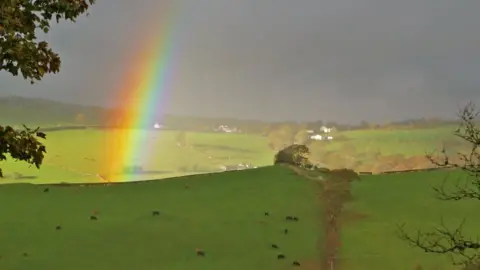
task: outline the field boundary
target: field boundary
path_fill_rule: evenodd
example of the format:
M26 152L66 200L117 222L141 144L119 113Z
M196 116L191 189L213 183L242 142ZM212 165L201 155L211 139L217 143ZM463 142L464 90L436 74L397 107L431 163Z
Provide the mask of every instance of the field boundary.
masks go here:
M35 185L66 186L96 186L103 185L134 184L138 184L158 180L164 180L162 179L147 179L149 180L144 180L120 182L112 182L104 181L106 182L74 183L70 183L66 182L60 183L55 183L37 184ZM447 168L435 168L419 169L399 171L387 171L379 173L367 172L356 172L360 175L374 175L393 174L397 174L406 173L413 172L411 173L418 172L438 171L445 170L451 170L455 168L449 167ZM302 176L307 179L312 180L318 181L319 180L306 175L292 166L287 166L297 174ZM206 173L204 174L223 173L221 172L213 172L211 173ZM176 176L172 178L177 178ZM228 171L231 172L233 171Z
M426 172L433 171L452 170L456 168L452 166L448 167L434 168L412 169L408 170L392 171L387 171L375 173L373 172L364 172L358 171L356 172L360 175L369 175L388 174L408 173L411 172Z

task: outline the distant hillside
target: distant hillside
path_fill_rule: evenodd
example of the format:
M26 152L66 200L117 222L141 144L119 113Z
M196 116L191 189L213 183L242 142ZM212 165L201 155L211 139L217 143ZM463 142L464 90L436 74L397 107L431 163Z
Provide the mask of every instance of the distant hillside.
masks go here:
M97 106L89 106L65 103L43 99L35 98L28 98L11 96L9 97L0 97L0 125L10 125L17 126L24 124L31 126L39 125L43 128L57 126L88 125L115 126L115 124L121 122L121 119L106 119L108 109ZM152 123L148 123L148 126L139 126L136 128L151 128L156 121L170 129L193 131L211 131L215 128L221 125L227 125L230 127L235 127L246 133L263 134L268 130L281 127L286 125L291 127L294 131L306 127L313 130L318 130L325 124L321 121L300 123L292 121L285 121L275 122L256 120L228 118L220 114L216 117L210 117L167 115L158 119L152 119ZM397 122L393 122L387 125L370 124L364 121L359 125L343 125L332 122L326 122L326 125L335 127L340 131L353 130L378 129L382 130L389 129L406 129L431 128L458 125L458 120L426 119L422 118ZM121 113L116 113L112 115L121 115Z
M50 126L59 125L72 125L76 124L93 125L100 125L102 121L102 117L106 112L104 108L92 106L85 106L73 104L68 104L49 100L34 98L27 98L11 96L9 97L0 97L0 124L7 125L18 125L25 124L30 126L33 125Z
M109 121L104 117L107 115L107 109L102 107L71 104L48 100L44 99L10 96L8 97L0 97L0 125L7 125L18 126L24 124L28 126L32 126L51 127L59 125L65 126L74 125L114 125L116 118ZM268 123L254 120L243 120L223 118L210 118L190 116L179 116L167 115L158 121L169 128L182 130L199 131L210 131L214 128L220 125L226 125L238 127L247 132L260 133Z

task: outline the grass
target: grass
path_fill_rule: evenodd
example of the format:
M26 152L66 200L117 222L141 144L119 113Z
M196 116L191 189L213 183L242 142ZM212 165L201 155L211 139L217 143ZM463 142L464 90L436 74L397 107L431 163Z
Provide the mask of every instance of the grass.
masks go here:
M334 140L326 142L320 142L314 151L342 151L342 147L346 144L353 145L357 153L368 153L374 151L379 152L383 155L401 154L407 156L425 155L426 152L441 148L444 142L454 140L453 132L456 127L450 126L436 128L403 130L360 130L340 132L337 134L347 138L347 140Z
M254 165L259 166L271 165L273 154L268 148L266 139L259 136L243 134L197 133L192 132L187 134L189 147L177 147L176 142L177 131L144 131L149 133L149 159L141 164L144 169L152 173L138 176L124 176L130 180L174 177L196 173L219 171L221 165L237 164L241 162L250 162ZM116 131L94 130L77 130L50 132L45 142L48 151L42 169L30 168L24 164L8 161L2 165L6 175L12 175L15 171L27 176L26 179L15 180L11 178L1 179L1 183L22 182L44 183L61 182L98 182L97 173L102 173L103 162L106 158L107 149L105 148L106 142ZM142 157L131 157L133 162ZM126 166L139 165L137 164L126 164Z
M107 186L77 187L51 187L48 193L43 192L44 187L27 184L0 185L0 205L4 206L0 223L0 269L30 270L63 269L75 270L134 269L142 270L155 269L191 269L268 270L289 269L293 259L305 263L318 260L320 253L318 242L323 231L320 222L321 209L315 183L301 178L284 167L275 166L252 170L206 175L191 176L161 181L150 181L138 184L126 184ZM277 260L277 251L270 248L271 243L277 244L288 258L284 261ZM297 215L301 221L289 223L283 219L287 215ZM206 258L196 257L195 248L205 249ZM99 211L98 221L89 220L92 211ZM161 214L155 217L150 214L157 209ZM283 234L284 227L291 229L288 235ZM270 211L271 217L264 217L264 211ZM61 225L63 230L55 230L56 225ZM188 184L191 188L185 189L184 184ZM262 225L259 220L266 220Z
M219 171L221 166L249 162L256 166L262 166L271 165L274 152L268 148L268 138L250 134L234 134L187 132L188 147L177 147L176 142L177 131L144 131L150 133L149 149L151 157L141 165L151 173L147 175L135 176L124 176L130 180L156 179L208 172ZM35 183L47 183L64 181L69 182L77 182L81 181L94 182L100 181L95 175L102 172L103 168L102 162L108 150L104 148L105 143L114 131L88 129L86 130L76 130L49 132L46 143L48 152L44 162L43 172L10 162L2 163L2 167L7 175L17 171L25 175L37 177ZM351 139L344 141L320 142L311 146L313 156L317 156L322 159L317 153L329 151L336 151L342 154L343 148L346 144L354 145L357 153L366 153L380 149L383 154L423 155L427 149L431 150L439 146L441 141L451 138L449 127L440 129L384 131L376 130L353 131L341 133ZM31 182L31 178L22 180L2 179L1 183L20 182ZM133 162L141 157L131 157ZM139 164L125 164L129 166Z
M0 269L140 269L260 269L289 269L290 259L297 259L302 262L315 261L322 252L317 241L322 238L319 217L321 210L314 185L283 167L266 167L259 170L192 176L145 183L77 188L52 187L50 193L42 193L42 187L26 184L0 185L0 204L6 206L0 221L0 260ZM442 216L452 227L467 216L468 220L466 230L476 237L475 228L479 228L478 205L476 201L442 202L435 199L430 187L443 181L444 172L430 172L393 175L364 176L361 182L353 184L355 200L347 205L347 211L363 213L366 218L342 225L341 269L356 270L388 269L395 270L413 269L419 263L427 270L437 266L446 270L454 269L447 257L423 252L410 247L396 236L397 224L405 222L413 234L415 228L428 229L438 225ZM272 163L273 152L269 149L267 139L257 135L187 132L188 147L177 147L176 142L177 131L151 132L149 146L151 157L143 166L148 171L157 172L141 177L158 179L215 171L222 165L250 162L257 166L266 166ZM105 142L113 131L97 130L74 130L48 133L47 147L48 154L40 171L12 161L0 164L7 176L17 171L27 177L20 179L0 179L0 183L17 183L99 182L95 174L102 172L102 161L105 157ZM366 130L341 132L348 140L315 143L313 151L336 151L344 154L342 149L347 144L353 145L357 153L380 152L384 155L401 154L407 156L416 156L440 147L442 142L452 140L453 126L433 129L397 130ZM281 233L286 224L282 218L292 212L301 217L301 222L291 225L292 234L287 237ZM276 260L276 253L268 248L273 241L281 247L289 259L284 262ZM193 251L197 247L205 249L207 258L198 258ZM87 219L94 209L101 212L98 222ZM273 214L265 225L260 224L264 210ZM158 209L162 214L158 217L151 217L151 211ZM60 231L54 230L57 223L64 228ZM191 185L190 189L183 188L185 183ZM21 256L26 251L29 257Z
M366 215L365 219L347 224L342 227L342 242L341 259L343 269L356 270L386 269L397 270L413 269L418 262L426 269L435 269L432 267L438 266L442 269L459 269L453 267L448 257L436 254L428 254L420 250L409 247L407 243L399 239L396 234L398 224L406 223L406 229L414 235L417 229L431 230L441 223L442 216L447 225L453 229L460 224L464 218L468 218L464 230L468 234L476 238L480 224L480 219L478 215L478 200L451 202L440 201L436 199L432 186L440 185L447 175L453 179L462 175L457 172L426 172L391 175L365 176L360 183L354 184L353 192L355 200L347 206L349 211L359 212Z
M208 155L215 157L216 160L223 163L234 164L246 162L251 162L255 165L259 165L272 164L274 153L268 146L268 142L267 138L259 136L246 134L232 134L210 133L193 133L190 137L190 142L195 150L201 151Z
M278 262L269 246L273 240L283 248L288 257L306 261L316 260L321 251L317 249L321 231L318 217L320 209L312 183L281 167L266 167L259 170L192 176L145 183L77 188L54 188L47 194L42 192L42 188L34 185L0 185L0 203L8 206L6 214L0 220L0 230L9 234L0 235L0 241L10 244L0 246L0 269L157 269L159 264L167 269L288 269L289 262ZM365 176L352 186L355 200L347 205L347 211L363 213L366 218L342 225L341 268L351 270L391 269L395 270L412 269L419 263L426 269L454 269L447 257L423 252L410 247L396 236L397 224L405 222L413 234L415 228L428 229L438 225L443 215L449 225L454 226L464 218L468 218L466 230L476 237L475 230L480 224L480 219L475 215L479 205L474 201L456 202L442 202L435 199L430 187L443 181L446 172L431 172L391 175ZM164 172L146 177L165 178L199 172L180 169L202 168L206 171L218 169L218 165L250 162L259 166L271 164L272 153L265 138L246 134L198 133L188 132L187 137L189 147L178 148L175 139L178 133L174 131L160 131L151 134L152 157L144 169ZM102 146L110 134L102 130L76 130L49 133L47 143L49 153L41 170L37 170L22 163L8 162L1 165L7 175L17 171L34 178L15 180L2 178L1 183L22 182L42 183L69 182L99 182L94 174L101 170L101 161L105 153ZM403 131L360 131L344 132L351 139L346 142L334 142L323 145L328 149L340 149L344 143L354 144L359 152L379 148L383 154L401 153L405 155L416 155L428 148L449 137L449 129ZM284 237L281 233L285 224L282 217L294 212L301 216L301 222L294 224L295 237ZM193 251L197 247L204 248L208 255L205 259L198 258ZM273 213L266 225L259 224L265 210ZM98 223L87 218L94 209L101 212ZM158 208L163 214L155 219L150 212ZM54 231L57 223L65 228L61 231ZM26 258L20 256L24 251L32 255ZM192 187L187 190L183 187L186 182ZM71 261L79 261L72 267Z

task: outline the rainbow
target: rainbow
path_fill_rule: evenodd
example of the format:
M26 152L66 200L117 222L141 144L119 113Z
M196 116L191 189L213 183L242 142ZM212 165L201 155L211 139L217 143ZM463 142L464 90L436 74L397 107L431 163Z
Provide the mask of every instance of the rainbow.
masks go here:
M156 29L145 33L151 36L140 42L148 45L133 56L135 60L128 63L129 69L124 77L126 81L122 82L122 89L116 92L116 98L120 100L121 109L112 111L108 116L109 120L114 122L117 129L107 135L104 152L106 156L102 170L101 179L110 182L130 181L121 173L126 166L140 165L144 161L149 159L149 147L147 133L137 129L152 126L156 121L155 117L162 110L162 106L171 87L172 73L174 68L176 37L175 21L179 6L173 6L163 7L164 17L159 21L158 16L147 29Z

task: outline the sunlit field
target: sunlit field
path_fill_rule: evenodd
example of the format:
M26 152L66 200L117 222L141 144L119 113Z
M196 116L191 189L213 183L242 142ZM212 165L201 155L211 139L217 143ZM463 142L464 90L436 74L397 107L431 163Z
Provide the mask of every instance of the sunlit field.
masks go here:
M221 171L221 166L249 162L256 166L264 166L273 164L273 152L268 149L266 139L261 136L238 134L204 133L187 133L187 146L179 147L176 141L177 131L147 131L137 130L147 134L145 143L149 152L138 155L148 155L148 159L141 164L125 164L125 167L134 166L141 166L144 171L140 174L130 174L120 177L126 181L163 178L186 175ZM8 161L2 164L6 177L0 181L4 183L15 182L50 183L59 182L97 182L102 180L96 175L103 173L106 159L108 155L107 141L121 132L132 132L121 130L101 130L88 129L84 130L77 130L48 132L46 143L48 153L40 170L18 162ZM146 158L136 157L131 157L132 163ZM21 177L14 176L21 173Z
M319 269L323 252L322 204L318 197L318 184L295 174L288 168L275 166L238 172L218 173L223 165L243 163L251 163L257 167L272 165L274 152L268 147L268 138L250 134L235 134L187 132L186 146L182 147L177 144L178 131L139 131L146 133L150 159L141 164L126 164L125 166L142 166L142 174L122 174L124 181L163 179L133 184L59 187L51 185L49 192L43 192L45 187L26 184L0 185L0 204L11 205L0 224L2 230L11 232L3 241L11 244L0 248L0 269L9 269L50 269L53 263L60 268L83 257L82 262L68 269L103 269L108 266L117 269L131 269L141 261L142 269L160 265L173 269L289 269L292 259L300 260L304 268ZM443 202L435 199L431 187L441 182L450 171L385 175L362 176L362 180L352 184L353 201L347 203L340 220L341 245L337 260L339 269L357 270L412 269L418 265L428 269L454 270L448 257L429 254L410 247L397 237L397 224L406 223L408 232L414 233L416 228L429 229L439 224L441 217L452 227L468 217L465 230L475 236L475 228L480 227L480 219L474 215L478 205L475 201L457 202ZM106 142L120 130L85 129L80 130L48 132L47 146L48 152L40 171L20 162L9 161L2 164L6 176L1 183L74 183L103 182L97 175L102 173L103 162L107 156ZM445 141L452 140L452 127L438 129L385 131L371 130L341 132L348 139L322 143L324 147L312 151L336 151L346 155L345 144L354 144L357 153L380 149L384 154L421 155ZM299 223L285 223L285 216L294 212L303 217ZM207 254L206 258L196 256L194 248L203 248ZM275 259L278 253L292 254L284 261ZM98 220L93 221L88 218L95 211L99 211ZM291 235L281 234L285 226L290 226ZM282 246L280 250L271 249L272 243ZM127 250L126 246L137 246L136 251ZM152 216L152 211L160 211L160 216ZM139 157L131 157L132 163L143 158ZM70 252L73 245L78 252ZM56 254L54 263L51 253ZM266 217L266 210L272 215ZM15 204L12 200L23 201Z
M147 153L139 153L139 157L131 157L129 164L124 164L125 168L136 166L142 167L142 173L121 175L120 179L127 181L164 178L221 171L223 166L250 162L253 166L264 166L273 164L274 151L268 147L268 138L259 135L245 134L187 132L187 145L183 147L177 146L177 137L180 131L161 130L163 131L137 130L146 134ZM46 144L48 152L40 170L18 162L9 161L1 163L6 176L0 183L22 182L43 183L66 182L95 182L102 181L98 175L103 175L109 151L107 147L109 139L123 132L133 132L121 130L85 129L47 132ZM342 158L351 158L357 163L382 163L370 156L377 152L384 156L398 154L406 156L423 156L426 152L438 149L445 143L456 142L452 134L453 127L443 127L445 128L409 130L368 130L348 131L337 133L340 139L327 142L316 142L310 145L315 162L348 166L349 163ZM368 171L371 166L364 169L358 168L362 171ZM326 154L334 156L329 158Z
M325 151L334 150L342 151L342 146L346 144L352 144L358 153L367 153L373 151L379 152L383 155L388 155L399 154L407 156L423 155L427 152L441 148L446 143L450 143L459 141L453 135L456 126L447 126L443 127L422 129L402 129L380 130L360 130L339 132L338 136L342 139L329 141L324 143L323 147Z
M26 184L0 185L0 205L4 206L0 220L0 241L0 269L35 270L67 269L72 270L103 270L107 269L126 270L168 269L173 270L195 269L200 270L267 270L290 269L292 262L296 260L306 267L317 266L322 251L320 245L323 232L320 219L322 209L318 197L318 185L292 173L288 168L275 166L246 171L184 177L159 181L110 185L83 186L49 186L49 192L44 192L45 186ZM298 222L284 220L287 215L299 216ZM196 249L204 251L205 256L197 256ZM286 259L280 260L276 257L282 253ZM273 249L272 244L279 246Z

